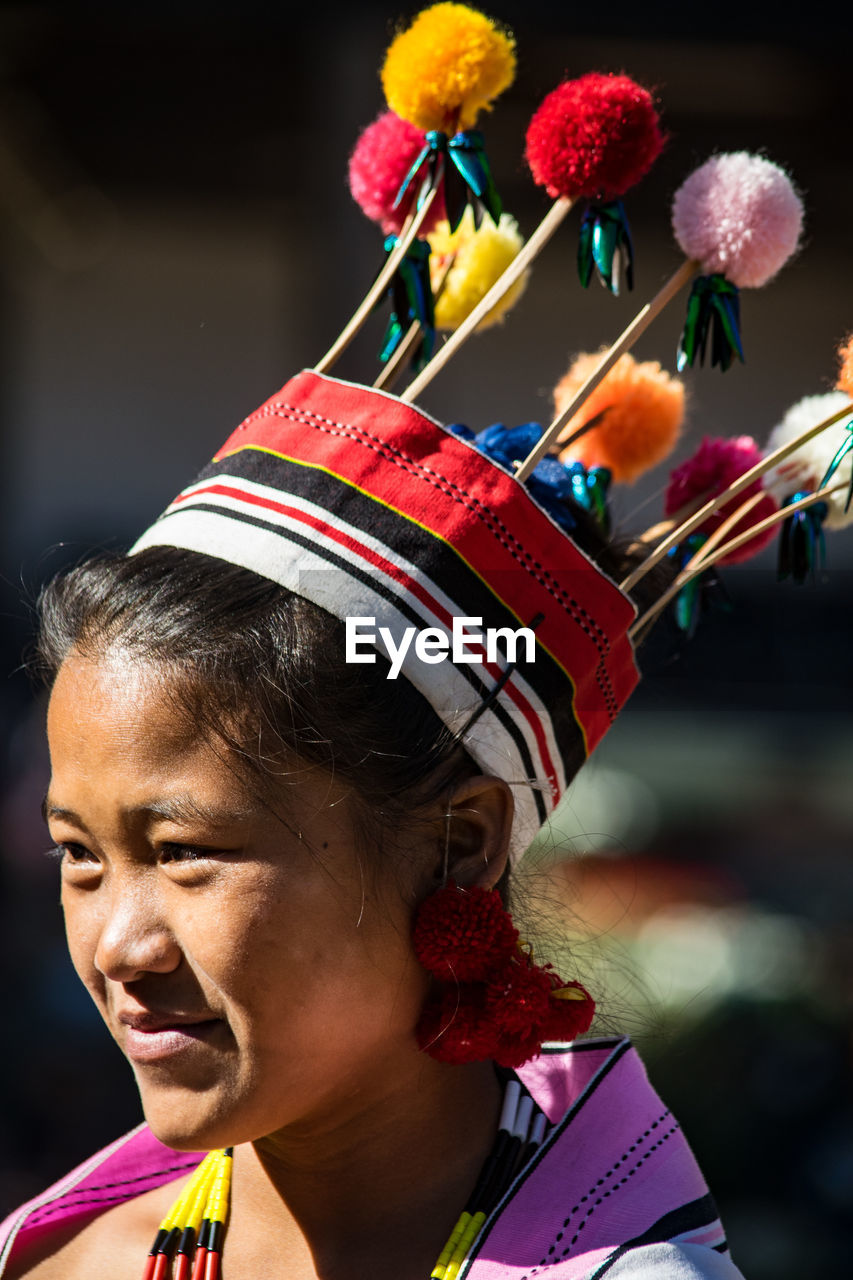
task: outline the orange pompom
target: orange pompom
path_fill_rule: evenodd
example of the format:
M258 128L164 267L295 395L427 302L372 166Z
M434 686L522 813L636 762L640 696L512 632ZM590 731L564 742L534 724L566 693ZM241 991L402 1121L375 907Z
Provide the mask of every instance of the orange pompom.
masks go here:
M839 357L841 362L836 387L853 398L853 333L839 349Z
M654 362L639 363L628 353L622 355L563 430L562 439L601 414L601 421L560 453L561 461L581 461L588 467L597 466L609 468L615 482L633 482L644 472L664 459L676 445L684 415L684 386ZM598 354L581 354L574 362L554 391L555 414L560 415L598 363Z

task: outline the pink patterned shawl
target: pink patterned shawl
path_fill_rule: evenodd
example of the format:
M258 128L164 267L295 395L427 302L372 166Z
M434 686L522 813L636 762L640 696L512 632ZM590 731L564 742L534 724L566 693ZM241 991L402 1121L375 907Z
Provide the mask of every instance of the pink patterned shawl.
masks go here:
M481 1232L459 1277L474 1280L529 1280L545 1272L546 1280L592 1280L612 1269L627 1274L621 1259L650 1258L662 1242L675 1242L677 1256L693 1259L687 1270L667 1266L659 1275L734 1277L740 1275L728 1261L725 1238L714 1203L677 1122L652 1089L637 1054L625 1039L608 1039L547 1047L540 1057L519 1070L518 1075L554 1126L535 1159L521 1172ZM110 1207L191 1171L202 1157L165 1148L144 1124L94 1156L11 1215L0 1227L0 1276L18 1241L35 1239L76 1218L81 1223ZM629 1274L652 1274L646 1266Z

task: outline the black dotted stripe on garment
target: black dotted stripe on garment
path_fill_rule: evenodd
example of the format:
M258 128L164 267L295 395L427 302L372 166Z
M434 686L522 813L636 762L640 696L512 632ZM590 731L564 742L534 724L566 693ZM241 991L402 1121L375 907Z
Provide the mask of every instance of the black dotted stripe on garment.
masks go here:
M43 1219L56 1213L90 1204L107 1203L113 1200L122 1200L123 1196L107 1196L91 1195L92 1192L112 1191L121 1188L126 1188L135 1184L155 1180L169 1174L192 1170L198 1167L198 1160L170 1166L145 1174L108 1183L83 1188L76 1199L69 1195L49 1205L34 1210L24 1223L28 1227L38 1225Z
M578 1201L567 1216L544 1257L519 1280L530 1280L539 1273L541 1269L567 1257L580 1237L587 1223L600 1205L617 1193L642 1167L647 1160L668 1141L670 1137L681 1128L676 1121L649 1147L632 1167L606 1190L601 1190L643 1143L656 1132L671 1113L667 1110L640 1135L633 1142L612 1166ZM592 1200L569 1242L558 1254L557 1250L571 1227L574 1216Z

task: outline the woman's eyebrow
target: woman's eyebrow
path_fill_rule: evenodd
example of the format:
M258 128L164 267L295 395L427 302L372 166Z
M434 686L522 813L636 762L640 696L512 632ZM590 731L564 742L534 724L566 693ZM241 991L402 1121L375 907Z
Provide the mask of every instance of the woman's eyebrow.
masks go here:
M247 821L256 815L257 811L254 807L238 808L210 805L198 800L190 794L180 794L152 801L129 810L132 814L145 814L168 821L184 822L199 821L217 825L236 824Z
M126 812L131 815L146 815L168 821L183 822L199 821L218 826L234 825L245 822L256 816L257 810L252 807L233 809L205 804L188 794L180 794L132 807ZM42 817L46 822L51 818L64 818L80 825L85 825L79 815L73 810L54 803L48 793L42 802L41 809Z
M54 804L51 800L49 794L46 794L41 803L41 815L46 824L50 817L67 817L79 822L78 816L71 811L60 807Z

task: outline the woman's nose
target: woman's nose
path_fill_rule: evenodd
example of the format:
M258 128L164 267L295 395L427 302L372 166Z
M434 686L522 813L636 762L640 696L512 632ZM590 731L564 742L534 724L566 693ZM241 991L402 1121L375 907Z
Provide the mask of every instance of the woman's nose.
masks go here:
M181 952L173 933L164 918L157 896L144 883L128 884L115 883L110 889L108 907L100 930L94 957L95 968L109 981L129 983L147 974L172 972L180 964Z

